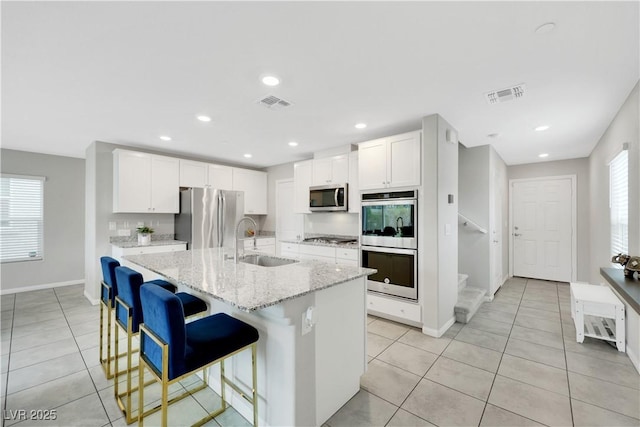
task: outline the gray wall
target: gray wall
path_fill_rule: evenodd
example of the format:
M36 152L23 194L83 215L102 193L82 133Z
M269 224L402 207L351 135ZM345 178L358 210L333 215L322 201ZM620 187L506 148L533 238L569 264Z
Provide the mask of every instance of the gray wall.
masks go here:
M458 145L446 142L446 131L455 129L437 114L422 118L422 188L419 199L419 209L418 216L420 225L418 231L419 267L418 273L420 298L422 306L423 332L429 335L438 336L445 332L444 326L453 320L454 306L457 301L458 241L457 215L458 211ZM448 193L454 195L454 203L449 204L447 200ZM448 225L452 233L445 235L445 229Z
M460 213L488 231L490 227L490 145L468 148L459 145L459 209ZM460 224L458 238L459 245L458 254L458 269L459 273L468 275L467 286L486 289L488 295L490 288L490 237L489 233L483 234Z
M589 281L590 234L592 229L587 213L590 207L589 202L590 198L589 191L589 159L585 158L577 159L554 161L529 164L522 165L510 166L507 169L509 179L515 179L534 178L551 176L572 175L576 175L577 203L577 281ZM504 239L508 239L508 234Z
M21 290L33 286L57 284L68 282L81 283L84 279L84 242L85 228L84 207L85 161L82 159L12 150L1 149L1 168L3 173L44 176L48 179L44 185L44 259L39 261L30 261L2 264L1 279L3 293Z
M604 134L591 154L589 161L591 175L590 180L590 189L591 199L590 203L591 239L591 253L589 274L587 277L593 284L602 282L599 272L600 267L610 267L610 225L609 198L609 169L608 164L620 151L624 143L629 143L629 252L633 255L640 255L640 150L639 146L640 134L639 87L637 83L631 93Z

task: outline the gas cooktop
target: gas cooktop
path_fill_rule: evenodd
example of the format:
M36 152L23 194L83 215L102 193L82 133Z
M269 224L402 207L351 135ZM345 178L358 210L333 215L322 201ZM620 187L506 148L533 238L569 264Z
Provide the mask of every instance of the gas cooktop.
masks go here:
M325 236L319 236L317 237L307 238L303 240L304 242L317 243L340 244L344 244L357 243L357 239L353 238L345 238Z

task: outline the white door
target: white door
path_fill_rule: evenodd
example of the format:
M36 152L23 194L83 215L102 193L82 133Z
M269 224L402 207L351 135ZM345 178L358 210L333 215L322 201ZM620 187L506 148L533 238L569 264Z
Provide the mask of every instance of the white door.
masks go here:
M281 254L281 240L298 240L302 237L303 231L303 214L294 213L294 180L282 180L276 182L276 253Z
M513 271L514 276L569 282L572 280L573 255L572 250L573 199L572 192L572 180L568 178L551 178L540 180L520 181L512 183Z

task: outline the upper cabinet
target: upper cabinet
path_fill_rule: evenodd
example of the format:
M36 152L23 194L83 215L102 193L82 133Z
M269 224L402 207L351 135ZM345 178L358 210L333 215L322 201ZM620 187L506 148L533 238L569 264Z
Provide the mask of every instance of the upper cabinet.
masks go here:
M260 214L267 214L267 172L236 168L232 168L233 182L233 190L244 192L244 213L253 215Z
M201 162L186 160L179 160L180 166L180 187L185 187L204 188L207 184L208 164Z
M349 178L349 155L345 154L325 158L313 159L312 178L312 185L318 185L339 184L348 182Z
M113 153L113 211L131 213L178 213L179 206L180 165L178 159L138 152L116 149Z
M294 165L294 213L310 213L309 206L309 187L312 186L314 160L306 160L308 161L296 162Z
M420 185L421 143L421 131L416 131L371 141L360 143L359 148L358 174L360 190L380 189Z
M207 184L211 187L216 189L229 190L233 190L233 170L234 168L227 166L212 164L208 164L208 179Z

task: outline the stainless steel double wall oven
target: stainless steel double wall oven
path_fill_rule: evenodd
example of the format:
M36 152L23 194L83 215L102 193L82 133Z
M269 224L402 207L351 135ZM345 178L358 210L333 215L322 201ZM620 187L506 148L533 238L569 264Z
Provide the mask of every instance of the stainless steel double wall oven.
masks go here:
M417 222L418 194L417 190L406 191L369 193L362 194L362 234L361 238L362 250L362 266L377 269L377 273L368 277L368 290L411 300L418 300L417 259Z

